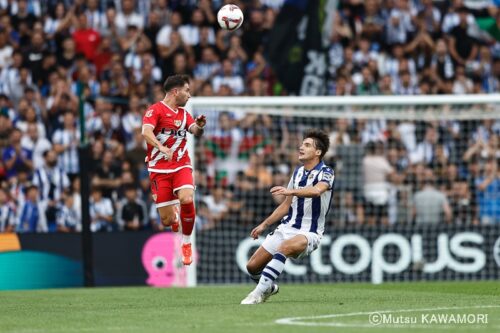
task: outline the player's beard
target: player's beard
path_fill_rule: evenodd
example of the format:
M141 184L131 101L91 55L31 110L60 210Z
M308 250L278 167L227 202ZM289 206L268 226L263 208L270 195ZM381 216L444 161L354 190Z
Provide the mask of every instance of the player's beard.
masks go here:
M184 107L187 103L187 99L185 98L179 98L177 101L177 105L181 107Z

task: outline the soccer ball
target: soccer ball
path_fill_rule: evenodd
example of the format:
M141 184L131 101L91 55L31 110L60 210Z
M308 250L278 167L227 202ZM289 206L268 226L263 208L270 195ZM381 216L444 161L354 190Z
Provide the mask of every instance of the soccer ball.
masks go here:
M244 18L243 14L241 10L238 6L231 4L227 4L221 8L218 12L217 17L218 22L221 28L226 30L233 31L237 29L242 25Z

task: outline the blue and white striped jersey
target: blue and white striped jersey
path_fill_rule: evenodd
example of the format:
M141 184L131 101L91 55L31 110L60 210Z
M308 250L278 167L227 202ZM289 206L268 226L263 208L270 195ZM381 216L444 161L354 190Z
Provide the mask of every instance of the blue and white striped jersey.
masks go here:
M9 226L15 226L16 222L16 218L14 209L8 204L7 203L1 206L0 207L0 233L6 231Z
M296 168L288 186L289 189L298 189L315 185L319 182L325 182L329 185L329 189L316 198L301 198L294 196L287 215L282 219L281 223L288 224L292 227L305 232L311 232L323 235L326 216L329 210L333 195L334 175L333 169L321 162L312 169L308 171L303 166Z

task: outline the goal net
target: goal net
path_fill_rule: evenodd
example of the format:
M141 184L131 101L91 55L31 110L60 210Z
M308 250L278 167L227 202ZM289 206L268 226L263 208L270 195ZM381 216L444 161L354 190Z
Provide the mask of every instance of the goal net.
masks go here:
M194 115L204 114L208 118L205 135L196 142L194 151L197 215L197 283L234 283L251 282L245 273L246 261L264 239L252 240L249 236L250 231L272 212L284 198L270 196L269 189L276 185L286 186L293 168L298 164L297 153L304 131L310 128L322 129L330 135L330 148L324 160L335 169L334 199L327 220L321 246L309 257L299 261L289 260L281 280L293 282L364 281L455 279L498 279L500 268L500 184L499 173L500 95L475 95L471 96L280 97L193 98L189 104Z

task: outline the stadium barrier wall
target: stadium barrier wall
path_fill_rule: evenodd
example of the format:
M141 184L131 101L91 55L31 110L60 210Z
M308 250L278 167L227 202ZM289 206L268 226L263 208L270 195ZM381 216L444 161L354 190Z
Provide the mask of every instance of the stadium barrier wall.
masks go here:
M388 227L371 227L365 226L338 228L329 228L319 247L310 257L297 261L288 261L280 280L284 282L342 282L357 281L379 283L386 281L453 280L482 279L500 279L500 226L420 226L396 225ZM236 225L224 224L220 228L198 233L198 247L200 254L198 265L198 284L251 282L245 273L245 265L251 254L262 242L264 238L255 241L249 237L249 228Z
M96 286L148 285L162 287L187 285L187 274L182 262L180 251L181 236L170 232L158 233L144 231L138 232L93 233L93 260ZM84 286L83 258L81 250L80 234L51 233L53 234L0 234L0 290L15 289L31 289Z
M308 258L287 263L284 274L279 279L283 282L341 282L354 281L380 283L384 281L458 280L500 279L500 226L418 226L398 225L390 227L366 227L329 228L318 249ZM162 287L187 286L187 273L181 262L179 250L180 236L169 232L157 233L143 231L139 232L102 233L94 234L94 267L97 286L146 285ZM82 258L79 234L1 234L0 239L0 290L83 286ZM263 239L255 240L248 237L249 227L223 223L220 227L197 233L197 284L251 283L245 272L246 261Z

